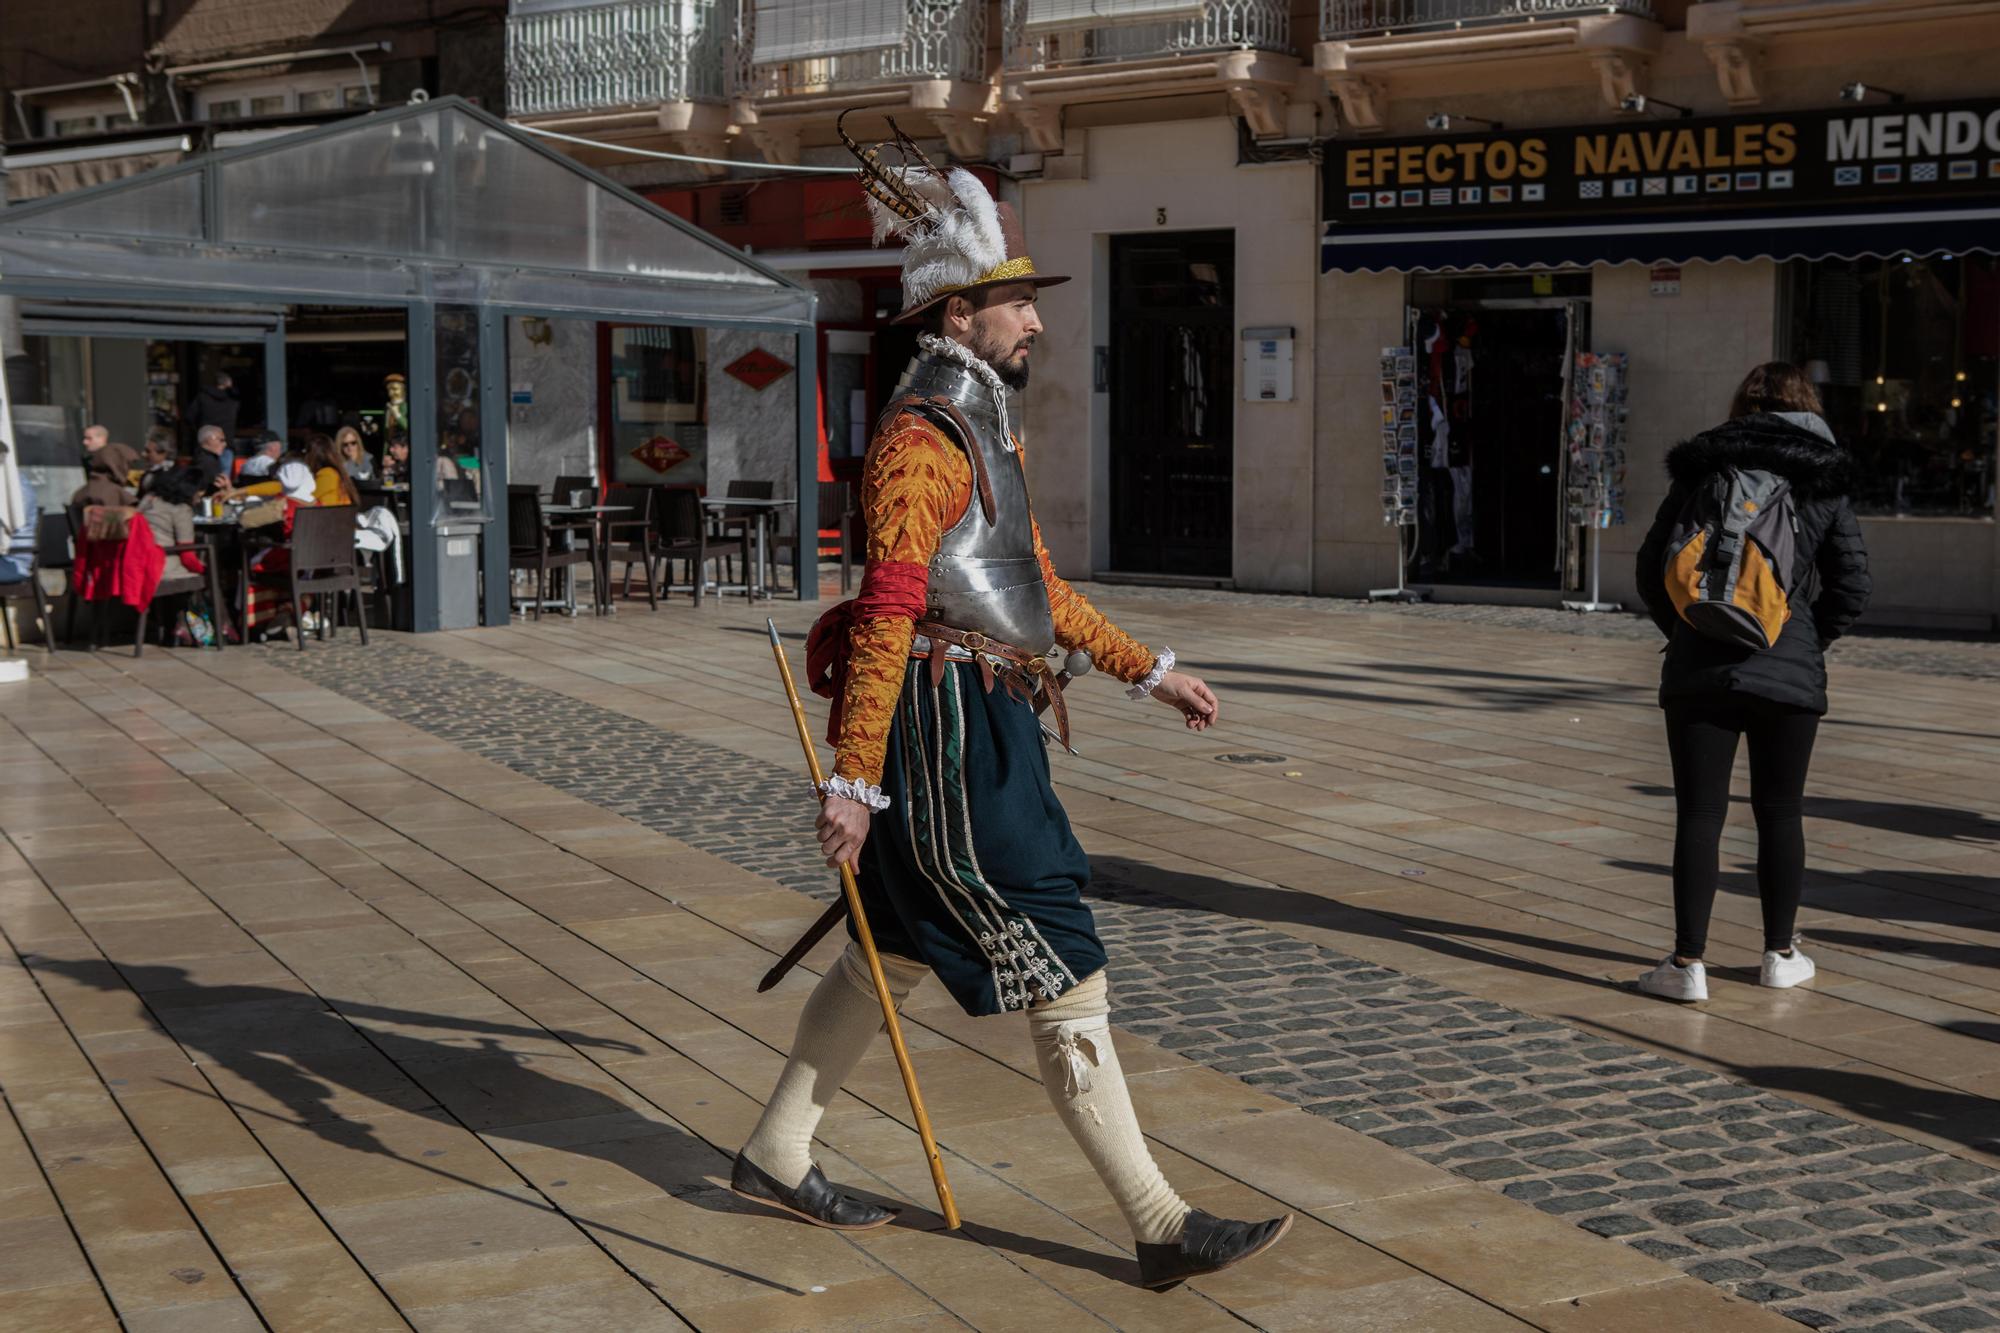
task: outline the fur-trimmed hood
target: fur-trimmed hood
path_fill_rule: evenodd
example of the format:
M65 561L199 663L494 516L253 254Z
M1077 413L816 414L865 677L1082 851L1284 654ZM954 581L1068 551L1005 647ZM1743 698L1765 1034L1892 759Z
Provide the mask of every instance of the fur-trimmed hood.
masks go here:
M1731 420L1679 444L1668 452L1666 463L1672 481L1691 486L1726 467L1765 470L1785 477L1801 499L1832 498L1852 493L1856 466L1853 456L1823 434L1778 414L1757 414Z

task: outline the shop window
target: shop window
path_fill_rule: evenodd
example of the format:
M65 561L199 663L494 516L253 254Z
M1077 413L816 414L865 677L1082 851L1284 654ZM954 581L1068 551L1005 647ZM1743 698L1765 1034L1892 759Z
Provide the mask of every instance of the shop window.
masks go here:
M1972 255L1800 262L1788 266L1786 294L1790 310L1788 357L1803 367L1818 385L1833 432L1858 458L1860 479L1854 499L1860 512L1881 515L1987 517L1994 513L1996 431L2000 431L2000 258Z
M338 90L331 88L301 90L298 100L298 110L303 111L323 111L335 109L339 104Z
M251 97L250 102L250 113L255 116L282 114L287 110L287 97L281 93Z
M214 100L206 104L206 118L212 121L232 120L243 118L243 103L238 99Z
M53 137L75 137L96 133L100 127L100 118L94 115L53 118L51 125L51 133Z
M610 477L614 482L704 486L707 474L706 397L707 359L706 330L682 327L615 327L608 331Z
M342 105L349 108L369 107L375 103L369 87L357 85L342 88Z

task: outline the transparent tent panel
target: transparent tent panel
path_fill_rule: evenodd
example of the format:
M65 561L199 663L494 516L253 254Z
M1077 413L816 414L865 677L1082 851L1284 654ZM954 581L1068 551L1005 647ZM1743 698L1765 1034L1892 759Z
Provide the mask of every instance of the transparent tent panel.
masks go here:
M441 113L433 113L362 124L340 133L217 164L220 219L215 240L291 250L420 255L439 254L438 233L442 230Z
M184 173L72 200L34 215L28 224L38 230L166 239L199 240L202 235L201 176L196 173Z
M678 228L506 134L468 116L452 116L452 179L456 200L447 252L463 259L682 281L737 282L775 287L779 285L724 250Z
M135 295L149 288L201 288L264 299L425 299L623 318L812 326L813 293L759 269L726 246L638 204L588 170L523 141L514 129L447 102L380 114L166 169L77 197L26 205L0 213L0 278L76 283ZM214 216L204 218L204 182L213 184Z

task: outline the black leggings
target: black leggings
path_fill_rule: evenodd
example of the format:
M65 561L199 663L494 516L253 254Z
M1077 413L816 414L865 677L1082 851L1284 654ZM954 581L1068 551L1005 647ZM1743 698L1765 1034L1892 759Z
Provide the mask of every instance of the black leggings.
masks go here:
M1752 807L1758 831L1757 869L1766 950L1791 948L1804 871L1803 793L1819 719L1815 712L1746 696L1670 703L1666 710L1668 744L1672 762L1677 812L1673 873L1677 956L1702 958L1719 877L1719 844L1729 806L1730 781L1739 735L1748 736Z

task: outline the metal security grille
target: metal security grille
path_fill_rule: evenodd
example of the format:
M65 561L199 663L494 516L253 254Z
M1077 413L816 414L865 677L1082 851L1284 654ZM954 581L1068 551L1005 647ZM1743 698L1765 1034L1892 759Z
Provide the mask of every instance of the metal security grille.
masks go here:
M907 34L907 0L755 0L754 64L775 64L815 57L901 46Z
M1076 27L1101 27L1127 23L1196 20L1202 19L1206 5L1204 0L1025 0L1024 28L1029 34Z

